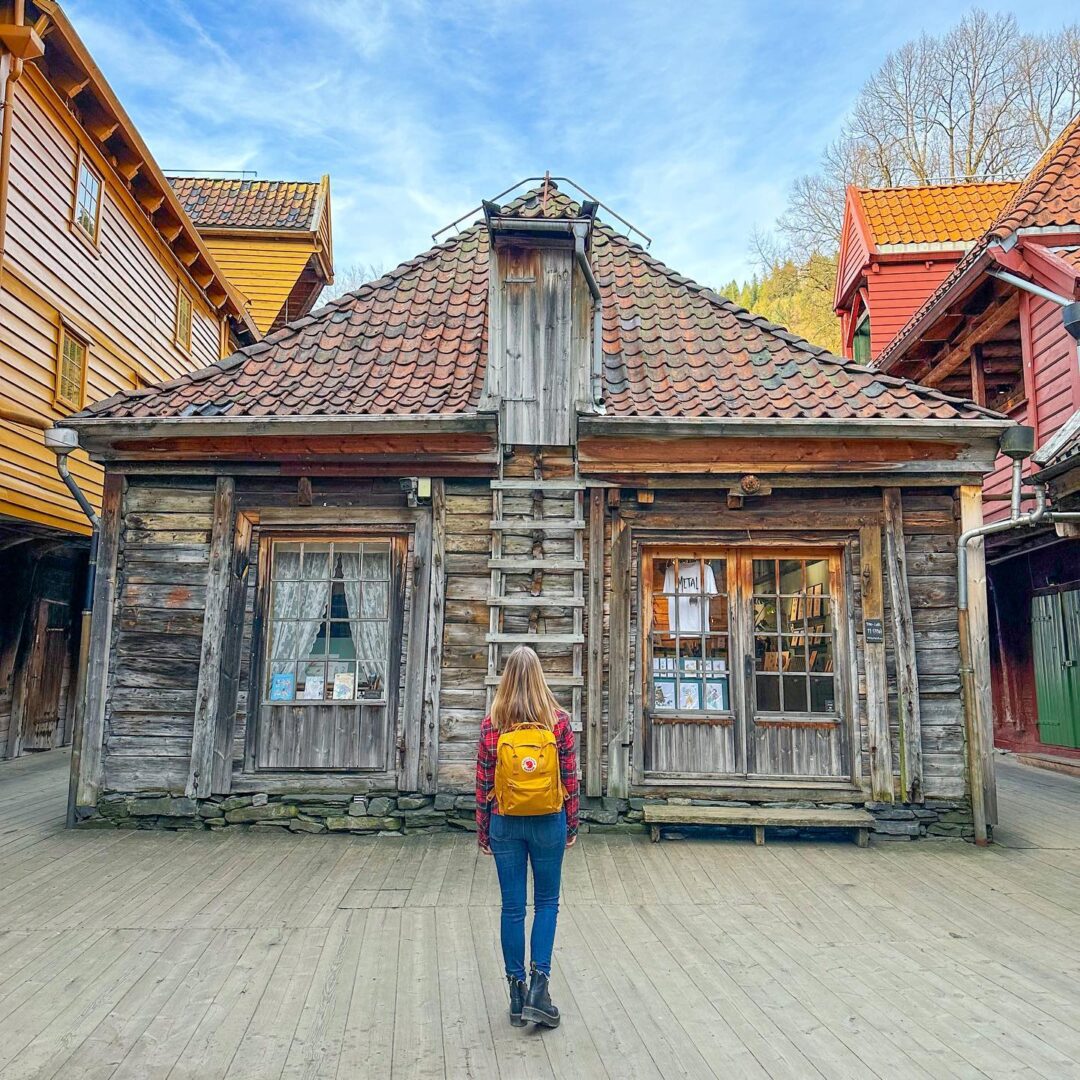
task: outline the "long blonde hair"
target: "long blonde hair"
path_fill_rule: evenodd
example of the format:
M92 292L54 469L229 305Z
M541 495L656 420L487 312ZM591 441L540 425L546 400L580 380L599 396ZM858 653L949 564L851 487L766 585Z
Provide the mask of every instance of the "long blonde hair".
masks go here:
M514 649L507 659L492 705L490 714L492 723L498 732L502 733L522 723L538 724L550 730L554 728L559 707L547 684L539 658L532 648L522 645Z

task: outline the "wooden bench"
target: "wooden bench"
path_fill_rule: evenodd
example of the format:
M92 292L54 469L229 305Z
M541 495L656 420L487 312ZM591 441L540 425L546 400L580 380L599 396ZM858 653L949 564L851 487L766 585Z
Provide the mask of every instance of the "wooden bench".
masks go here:
M873 815L861 809L810 809L786 808L707 806L657 804L644 807L644 822L650 826L651 839L655 842L660 840L661 827L679 825L710 826L747 826L753 829L755 845L765 844L765 829L769 826L808 828L851 829L856 831L856 841L860 847L868 846L870 831L874 823Z

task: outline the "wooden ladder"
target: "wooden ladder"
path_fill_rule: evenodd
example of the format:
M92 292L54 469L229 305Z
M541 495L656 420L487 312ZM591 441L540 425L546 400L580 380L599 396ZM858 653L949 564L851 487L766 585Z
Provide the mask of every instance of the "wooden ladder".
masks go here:
M499 681L504 651L525 643L537 649L545 666L549 686L570 715L574 731L581 731L584 639L584 599L585 486L578 476L575 460L573 477L545 479L539 458L532 477L505 478L501 463L499 479L491 481L492 503L489 606L488 659L486 683L488 711Z

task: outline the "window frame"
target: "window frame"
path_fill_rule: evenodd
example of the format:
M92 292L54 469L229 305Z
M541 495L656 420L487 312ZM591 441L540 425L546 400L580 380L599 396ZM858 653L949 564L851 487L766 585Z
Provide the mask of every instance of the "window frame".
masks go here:
M85 151L80 147L77 154L74 172L69 220L69 225L78 236L95 250L99 248L102 206L104 201L105 183L103 174L93 165ZM95 208L93 232L88 232L79 219L79 200L82 175L84 169L97 180L98 188Z
M191 352L192 347L194 312L194 302L192 294L185 287L183 281L178 279L175 308L173 340L175 344L187 353ZM187 308L186 332L182 334L181 317L181 302L186 300Z
M852 359L857 363L868 365L872 362L871 320L869 309L864 307L860 316L854 326L852 334ZM857 343L865 341L865 356L860 358Z
M388 707L391 696L390 683L394 669L400 665L400 656L395 664L393 656L394 626L400 626L405 609L395 610L394 573L394 544L400 541L401 533L388 530L366 530L362 533L269 532L259 540L265 543L265 585L257 601L260 605L259 618L262 633L257 644L259 660L255 692L252 696L260 708L281 706L314 708L325 705L364 707ZM386 650L383 660L383 693L378 697L356 697L354 684L353 697L347 699L321 698L304 698L296 696L299 680L294 676L294 696L289 699L275 699L270 696L273 636L273 589L274 584L281 580L274 577L274 553L276 544L385 544L387 548L387 576L385 580L387 589L387 607L384 621L386 628ZM310 579L329 583L328 606L331 598L334 578ZM335 620L328 614L322 621L328 625ZM289 662L298 667L301 662L298 658ZM331 662L327 653L326 665ZM300 581L310 580L301 576Z
M91 339L70 325L65 319L61 318L57 338L56 365L54 375L54 394L53 403L55 408L76 411L81 410L85 404L91 345ZM78 401L65 398L61 391L63 380L64 348L67 340L71 341L82 347L82 357Z

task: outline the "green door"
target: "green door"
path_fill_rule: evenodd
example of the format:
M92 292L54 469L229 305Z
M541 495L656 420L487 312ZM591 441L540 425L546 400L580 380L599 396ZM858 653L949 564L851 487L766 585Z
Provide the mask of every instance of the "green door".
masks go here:
M1080 589L1066 592L1035 596L1032 602L1032 628L1034 648L1037 702L1040 739L1045 744L1080 748Z

